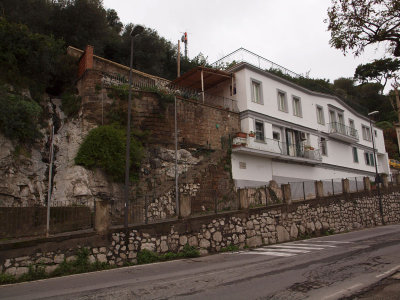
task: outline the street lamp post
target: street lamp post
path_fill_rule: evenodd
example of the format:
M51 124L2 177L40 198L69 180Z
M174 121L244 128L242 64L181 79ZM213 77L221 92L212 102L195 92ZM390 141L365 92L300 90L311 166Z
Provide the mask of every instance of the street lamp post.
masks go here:
M377 187L379 203L379 208L383 225L385 224L383 214L382 198L381 197L380 187L381 179L378 172L377 163L377 157L376 152L374 135L372 121L370 117L379 113L379 111L374 111L369 113L368 114L370 125L370 129L372 138L373 152L374 156L375 174L375 182Z
M125 174L125 182L124 197L125 201L124 216L124 224L125 228L128 228L129 200L129 178L130 156L130 141L131 123L132 91L132 77L133 55L133 40L135 36L141 33L145 29L141 26L137 24L132 30L130 34L131 38L131 48L130 59L129 82L129 89L128 104L127 127L126 150Z

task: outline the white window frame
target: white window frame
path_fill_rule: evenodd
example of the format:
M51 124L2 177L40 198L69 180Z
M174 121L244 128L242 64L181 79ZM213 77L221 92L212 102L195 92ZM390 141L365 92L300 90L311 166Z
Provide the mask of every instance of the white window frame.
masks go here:
M284 112L288 113L288 109L287 96L286 92L285 92L281 90L277 90L277 96L278 110ZM280 95L284 96L281 99ZM284 107L282 107L281 103L282 103ZM283 102L280 100L283 99Z
M368 141L372 141L372 139L370 127L363 125L362 126L362 135L364 140Z
M260 142L265 142L265 129L264 122L260 120L255 120L254 123L255 140L255 141ZM262 139L258 139L257 132L257 123L262 124L262 133L263 137Z
M375 158L373 152L369 151L364 151L364 154L365 164L369 166L375 166Z
M322 156L328 156L328 151L327 142L326 138L322 137L321 138L320 136L319 141L320 147L319 145L320 151ZM325 153L321 150L324 148L325 149Z
M263 99L262 86L262 82L258 80L252 78L251 81L251 86L250 84L251 90L251 101L255 103L263 105ZM258 86L259 92L259 99L256 99L255 90L254 86Z
M301 98L297 96L292 96L292 97L293 115L298 117L302 118L302 111ZM296 107L296 102L298 105L298 107Z
M317 121L317 123L321 125L325 125L324 112L323 107L319 105L316 105Z
M352 147L353 161L355 163L359 163L358 148L356 147Z

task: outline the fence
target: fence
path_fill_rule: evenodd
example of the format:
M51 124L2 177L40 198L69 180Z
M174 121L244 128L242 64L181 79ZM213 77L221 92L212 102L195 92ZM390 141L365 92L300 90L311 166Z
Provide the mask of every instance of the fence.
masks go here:
M294 201L298 201L303 200L312 199L317 197L316 186L316 181L299 181L295 182L287 182L290 186L291 192L291 199ZM335 178L333 179L328 179L320 180L322 183L322 196L326 196L339 195L344 193L343 188L343 183L341 178ZM353 193L357 192L364 191L364 177L348 177L348 192ZM394 175L389 175L385 181L387 186L393 186L397 185ZM365 176L368 178L371 185L371 190L377 189L377 185L375 181L376 180L374 176Z
M229 98L211 94L206 92L203 93L197 90L177 85L165 80L161 80L150 78L133 73L132 84L133 89L146 90L152 91L157 90L172 94L176 96L179 96L185 99L189 99L220 108L235 112L239 112L236 100ZM128 78L120 74L104 72L101 72L103 85L107 87L116 87L129 84Z
M46 235L47 211L47 207L43 205L29 206L15 206L0 207L0 239L5 238L15 238L27 236L39 236ZM49 233L52 234L93 228L94 207L86 205L89 203L78 204L67 202L57 202L50 207Z

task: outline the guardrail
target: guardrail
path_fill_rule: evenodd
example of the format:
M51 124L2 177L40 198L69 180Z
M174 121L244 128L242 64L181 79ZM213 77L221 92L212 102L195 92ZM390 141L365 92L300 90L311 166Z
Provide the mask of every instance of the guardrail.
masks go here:
M328 124L329 126L329 132L332 133L337 133L358 139L358 131L354 128L347 126L341 123L335 122L333 122Z

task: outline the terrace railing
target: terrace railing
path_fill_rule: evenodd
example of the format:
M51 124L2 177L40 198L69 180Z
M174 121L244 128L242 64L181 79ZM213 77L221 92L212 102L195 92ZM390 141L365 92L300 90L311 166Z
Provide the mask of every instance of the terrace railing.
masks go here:
M331 122L333 123L329 123L329 133L338 133L346 136L351 137L355 139L358 139L358 131L354 128L350 127L338 122Z

